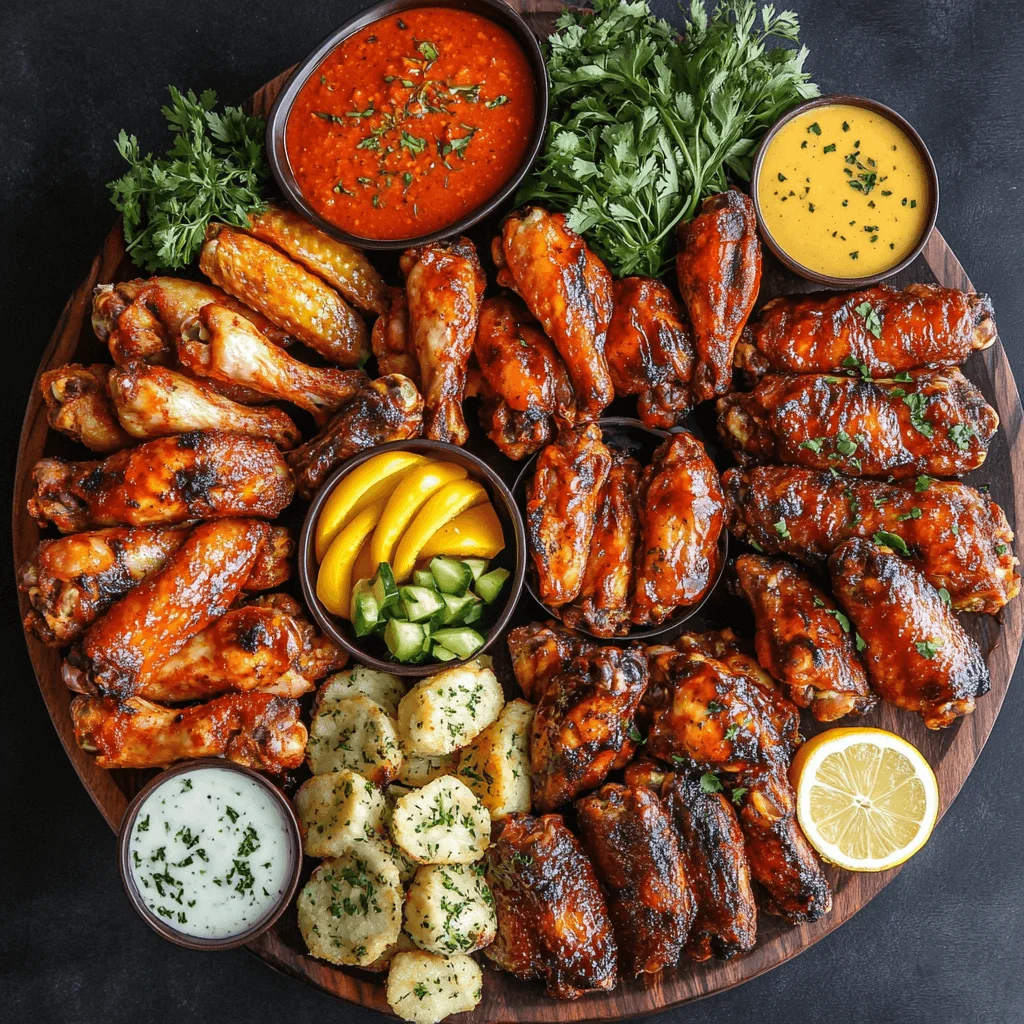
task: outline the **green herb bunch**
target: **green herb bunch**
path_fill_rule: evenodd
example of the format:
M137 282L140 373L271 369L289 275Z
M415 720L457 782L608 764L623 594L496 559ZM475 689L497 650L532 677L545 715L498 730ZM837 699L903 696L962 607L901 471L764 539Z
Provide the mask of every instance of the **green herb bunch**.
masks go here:
M202 244L207 224L213 219L237 226L246 226L248 213L264 210L263 192L268 175L264 149L264 121L246 114L238 107L225 106L223 113L215 112L216 94L210 89L198 96L169 87L171 104L161 108L174 139L165 157L141 156L137 139L121 130L116 147L131 168L124 176L108 184L112 203L123 215L125 237L132 260L149 271L176 270L191 264Z
M520 202L536 200L567 213L570 227L584 235L617 276L638 273L660 276L671 260L673 227L681 220L692 218L701 199L727 188L727 173L749 180L754 151L765 130L788 108L819 92L802 70L808 51L787 46L768 47L769 40L798 43L799 24L794 12L776 13L772 4L762 8L759 28L755 0L721 0L710 20L701 0L692 0L682 39L668 23L653 16L646 1L594 0L593 13L563 13L548 44L547 62L551 85L550 117L545 150L517 198Z

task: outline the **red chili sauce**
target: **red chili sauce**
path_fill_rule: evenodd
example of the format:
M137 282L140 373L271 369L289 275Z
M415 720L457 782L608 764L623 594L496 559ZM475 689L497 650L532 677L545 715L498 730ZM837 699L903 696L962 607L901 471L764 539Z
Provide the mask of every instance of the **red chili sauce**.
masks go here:
M486 18L453 8L423 7L378 20L344 40L322 62L300 89L287 121L286 149L298 186L313 208L327 221L356 236L377 239L411 238L444 228L484 203L506 183L523 159L534 125L534 82L526 56L508 31Z

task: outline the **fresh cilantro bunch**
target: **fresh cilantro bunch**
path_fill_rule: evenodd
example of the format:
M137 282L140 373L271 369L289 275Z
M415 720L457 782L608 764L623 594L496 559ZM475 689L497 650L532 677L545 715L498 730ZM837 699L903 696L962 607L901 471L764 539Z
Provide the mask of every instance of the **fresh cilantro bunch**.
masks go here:
M171 104L161 108L174 138L165 158L140 154L137 138L120 131L116 147L131 169L122 177L108 184L112 202L123 215L125 237L132 260L149 271L177 270L190 264L200 249L208 222L213 218L235 226L246 226L248 213L264 210L263 191L268 175L264 149L264 121L245 114L240 108L227 106L222 113L215 112L216 94L210 89L198 96L169 87Z
M727 188L727 173L749 180L754 150L763 133L786 109L819 92L803 71L806 48L768 47L769 40L797 43L799 26L796 14L764 6L758 28L755 0L721 0L710 20L701 0L692 0L683 37L651 12L646 1L594 0L593 13L562 13L548 45L547 62L551 86L550 119L544 152L517 198L521 201L538 201L567 213L570 227L584 235L617 276L637 273L659 276L671 261L672 230L679 221L693 216L701 199Z

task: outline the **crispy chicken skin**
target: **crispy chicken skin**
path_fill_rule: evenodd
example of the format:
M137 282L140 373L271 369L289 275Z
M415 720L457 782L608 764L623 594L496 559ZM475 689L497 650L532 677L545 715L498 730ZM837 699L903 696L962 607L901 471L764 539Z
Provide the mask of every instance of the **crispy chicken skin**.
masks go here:
M512 213L503 223L500 234L492 244L492 256L498 271L498 285L511 288L520 295L564 360L576 395L577 409L582 420L596 420L615 395L605 353L606 337L612 314L613 298L611 274L582 238L566 226L564 214L553 214L532 205Z
M245 318L216 302L201 308L198 316L186 322L177 345L180 362L189 372L212 381L243 386L273 399L287 401L310 413L319 426L354 394L365 375L361 370L342 370L335 367L313 367L294 358L281 349L269 343Z
M112 367L101 364L89 365L69 364L42 374L39 381L40 392L48 410L48 424L53 429L59 431L93 451L106 454L130 446L135 441L118 421L108 393L108 375Z
M835 467L848 476L892 476L903 479L923 473L943 477L960 475L980 467L999 424L998 414L986 402L980 392L956 367L935 371L917 370L896 380L880 381L824 375L767 375L750 393L737 393L718 399L718 432L725 446L733 450L741 462L779 462L823 470Z
M990 681L984 658L975 640L966 633L937 590L919 572L888 549L865 540L853 539L838 547L829 560L835 594L866 644L863 655L872 684L882 698L898 707L919 712L928 729L941 729L975 709L975 698L988 692Z
M354 394L335 414L316 436L300 447L288 453L287 460L293 470L300 495L308 499L312 497L331 471L344 460L365 449L389 442L420 436L422 432L423 399L411 381L397 373L372 380L363 375Z
M533 724L530 750L533 805L543 811L553 810L601 784L612 769L624 767L635 753L635 744L630 738L635 715L648 683L647 663L642 650L634 648L600 647L583 652L554 676L539 699Z
M768 553L785 553L814 568L823 568L827 557L844 541L852 537L870 539L880 531L901 537L907 547L909 560L936 587L948 590L955 610L995 613L1020 592L1020 578L1015 569L1017 562L1012 550L1013 534L1000 507L970 486L955 482L927 481L926 489L918 490L914 482L890 484L869 480L847 479L808 469L772 466L728 471L721 478L729 506L730 528L739 539L755 542Z
M28 502L28 512L42 525L52 521L63 534L98 526L119 525L137 526L174 525L190 519L245 515L274 519L291 501L294 491L292 476L280 452L270 441L217 431L194 431L176 436L157 439L111 455L102 462L70 462L52 457L39 460L33 470L34 493Z
M878 703L870 690L850 632L844 629L835 603L813 583L806 573L786 560L744 553L736 559L735 566L741 592L752 606L756 627L755 648L760 665L786 687L791 700L800 707L809 708L817 721L830 722L849 714L864 715Z
M608 895L608 909L618 946L620 971L630 977L656 973L677 963L695 914L695 902L686 877L683 859L672 821L657 795L646 789L607 783L600 791L576 801L577 820L584 846Z
M486 880L494 898L498 924L496 940L483 951L495 965L522 979L544 978L548 995L561 999L574 999L588 992L613 989L617 982L617 948L604 897L593 868L575 835L566 827L561 816L552 814L537 817L515 812L505 819L504 828L486 852Z
M584 628L600 638L627 634L630 627L629 618L633 579L633 562L638 532L637 491L643 468L637 460L618 450L612 450L612 466L598 500L594 533L591 540L580 592L575 601L561 608L564 623L573 628Z
M407 377L419 388L421 383L418 361L409 348L409 314L405 288L389 287L388 292L390 301L388 310L380 315L375 322L371 334L371 347L377 363L378 372L382 375L397 373Z
M82 750L94 755L101 768L160 768L182 759L220 756L251 768L277 775L302 765L308 731L300 720L300 705L294 700L257 692L225 695L205 703L181 709L165 707L136 697L125 700L79 695L70 704L75 737Z
M133 443L137 439L148 439L204 429L215 429L269 439L282 449L292 448L302 439L298 428L288 415L278 408L245 406L221 395L201 380L189 378L168 368L136 361L111 369L108 384L110 397L118 419Z
M838 373L863 365L868 376L881 378L912 369L959 365L975 350L988 348L997 338L992 306L988 296L948 289L935 284L913 284L902 290L884 284L849 293L816 293L777 298L768 302L749 326L736 352L735 365L753 378L769 371L795 373Z
M677 230L678 250L676 261L677 282L692 325L697 361L691 384L693 401L697 403L731 391L734 352L757 297L760 283L762 262L754 205L750 198L736 188L706 198L694 220L680 223Z
M222 225L210 224L198 263L201 271L218 286L257 311L331 362L348 367L359 365L369 354L369 337L365 323L334 288L274 247L241 231Z
M661 445L643 472L637 502L640 530L636 551L635 593L631 611L631 621L636 624L661 624L680 607L692 605L701 599L715 582L721 561L719 541L725 518L725 507L717 470L701 443L691 434L682 431Z
M534 705L538 702L554 676L574 658L596 645L552 620L545 623L533 623L515 628L508 634L508 645L515 677L526 699Z
M466 384L467 367L476 334L486 281L475 247L469 239L461 237L451 242L440 242L404 252L399 263L406 279L406 295L408 306L408 345L418 364L424 402L425 437L462 446L469 438L462 407Z
M685 874L695 902L695 914L684 950L691 961L704 962L711 958L728 959L753 949L756 941L757 910L752 889L743 835L733 806L724 792L704 792L697 776L671 772L661 785L664 802L678 836Z
M473 350L482 376L480 422L496 446L512 460L522 460L551 441L554 426L571 425L575 416L575 396L564 364L556 349L519 300L507 295L484 300Z
M614 307L604 348L616 396L637 395L638 417L649 427L667 429L680 425L693 404L690 388L695 362L694 348L688 320L669 288L657 279L636 276L616 280L613 284Z
M544 448L538 456L533 477L527 486L525 518L531 557L536 570L538 589L542 601L553 608L575 600L580 593L596 523L600 496L612 464L612 452L603 442L600 427L594 423L585 423L561 431L556 441Z
M165 662L182 648L187 641L228 610L240 594L272 529L268 524L252 519L224 519L198 525L183 544L170 556L163 568L129 591L86 631L81 641L68 655L68 676L77 678L76 689L107 695L130 696L158 674Z
M284 204L270 202L263 213L250 217L247 233L282 250L337 290L351 304L362 310L382 314L387 310L389 302L386 287L383 280L362 251L333 238Z

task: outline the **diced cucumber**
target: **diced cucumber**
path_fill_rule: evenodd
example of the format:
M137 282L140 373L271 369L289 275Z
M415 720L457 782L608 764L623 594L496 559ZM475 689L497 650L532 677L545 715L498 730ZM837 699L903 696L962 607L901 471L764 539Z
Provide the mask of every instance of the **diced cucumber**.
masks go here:
M433 574L427 570L415 570L412 575L412 584L416 586L425 587L436 589L436 585L434 579Z
M445 606L438 617L437 625L442 626L459 623L463 621L462 617L473 604L478 603L478 599L471 593L460 595L441 594Z
M429 564L437 589L443 593L455 595L461 595L465 593L473 579L472 569L463 562L446 556L438 555L431 559Z
M441 594L432 588L405 585L400 588L401 603L405 618L412 622L421 622L429 619L436 613L445 607L445 603Z
M353 590L350 608L350 617L356 636L363 636L373 632L377 627L380 620L378 603L373 595L369 580L363 579L358 581Z
M461 560L463 564L468 566L472 573L474 580L478 580L486 571L489 564L488 560L479 558L466 558Z
M406 662L418 660L423 654L423 646L425 638L425 631L419 623L406 622L398 619L390 619L384 631L384 641L389 651L396 660Z
M497 599L510 575L509 571L504 568L497 568L483 575L476 580L475 587L476 593L488 604L492 604Z
M485 641L483 636L475 630L463 627L442 629L434 631L432 637L436 644L440 645L456 654L461 659L466 659L471 657L483 646Z
M386 562L380 562L372 584L373 595L377 602L380 612L385 612L391 609L398 603L400 596L390 565Z
M434 643L432 649L433 657L439 661L445 662L458 660L459 656L438 643Z
M471 605L467 606L463 614L461 621L461 625L471 625L479 621L483 618L484 612L488 606L483 601L478 599Z

